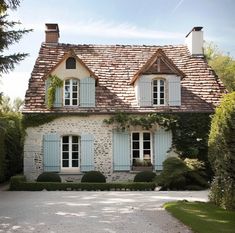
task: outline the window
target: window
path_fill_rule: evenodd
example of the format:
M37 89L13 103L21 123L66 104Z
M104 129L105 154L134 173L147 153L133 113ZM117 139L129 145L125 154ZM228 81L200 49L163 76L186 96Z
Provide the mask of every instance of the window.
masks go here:
M76 69L76 59L72 57L69 57L66 61L66 69Z
M148 165L148 164L151 165L151 159L152 155L151 150L151 133L149 132L133 132L132 135L132 161L133 165L137 165L139 161L141 161Z
M153 105L164 105L165 103L165 80L161 79L154 79L152 84L153 88L152 91Z
M77 106L78 104L78 95L79 95L78 91L79 87L78 88L79 82L77 79L67 79L69 80L65 80L64 85L64 105L67 106Z
M80 149L80 138L77 136L63 136L62 139L62 162L61 164L62 168L77 168L79 167Z

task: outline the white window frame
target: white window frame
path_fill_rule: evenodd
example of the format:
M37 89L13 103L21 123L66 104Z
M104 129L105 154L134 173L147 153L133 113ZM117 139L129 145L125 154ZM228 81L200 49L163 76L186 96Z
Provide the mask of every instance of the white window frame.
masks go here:
M134 160L133 155L133 133L139 133L139 142L140 146L139 151L140 151L140 155L139 159L141 160L145 160L144 159L143 150L144 152L143 144L144 140L143 142L143 134L145 133L149 133L150 135L150 155L151 153L150 158L152 165L153 163L153 136L151 132L149 131L132 131L131 134L131 163L133 166L133 158Z
M152 81L152 102L153 106L165 106L166 104L166 80L162 78L154 78ZM160 86L161 88L160 82L163 81L164 83L164 102L162 105L160 102L161 98L160 97L161 92L160 91ZM154 101L154 81L157 81L157 102L159 103L155 104Z
M68 79L64 80L63 89L63 103L65 107L74 106L79 106L79 89L80 85L79 83L79 79L73 78ZM68 98L65 98L65 88L66 84L65 86L66 81L69 81L70 92L68 93L70 93L70 97L69 99L70 103L69 105L65 104L65 103ZM77 81L77 92L74 92L73 89L73 82L74 80ZM76 98L73 98L73 93L76 93L77 95L77 99L76 97L77 103L76 105L73 105L73 100Z
M80 136L76 135L62 135L61 138L61 150L60 148L61 154L61 170L62 172L67 171L80 171L81 159L81 140ZM69 167L63 167L63 137L67 137L65 136L69 137ZM78 167L72 167L72 151L73 153L72 148L72 138L73 136L78 137Z

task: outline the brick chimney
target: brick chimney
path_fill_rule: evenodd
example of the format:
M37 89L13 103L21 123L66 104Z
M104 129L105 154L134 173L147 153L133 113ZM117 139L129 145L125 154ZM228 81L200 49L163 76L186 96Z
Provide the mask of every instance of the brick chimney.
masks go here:
M203 56L203 33L202 28L204 27L196 26L198 27L194 27L186 36L186 37L185 41L192 56Z
M58 43L59 39L59 28L58 24L46 23L45 26L46 26L45 35L45 43Z

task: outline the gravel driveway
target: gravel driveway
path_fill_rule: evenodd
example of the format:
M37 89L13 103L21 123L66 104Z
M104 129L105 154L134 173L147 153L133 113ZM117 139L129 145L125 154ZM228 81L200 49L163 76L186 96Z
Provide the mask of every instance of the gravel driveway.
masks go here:
M172 217L162 208L162 204L169 201L186 199L189 200L207 201L207 191L187 192L159 192L155 191L151 192L86 192L69 191L65 192L61 191L51 192L44 191L40 192L14 192L0 191L0 232L9 233L13 232L22 233L32 232L55 233L120 233L181 233L192 232Z

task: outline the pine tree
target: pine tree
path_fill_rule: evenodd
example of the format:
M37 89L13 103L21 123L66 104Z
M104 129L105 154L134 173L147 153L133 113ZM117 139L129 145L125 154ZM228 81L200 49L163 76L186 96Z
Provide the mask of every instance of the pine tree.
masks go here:
M12 9L12 10L16 10L20 3L20 1L18 0L0 0L0 75L3 73L7 73L14 69L16 63L17 64L25 58L29 54L25 53L16 53L8 55L3 54L5 50L9 48L9 46L15 43L19 42L23 35L31 31L32 30L14 30L15 25L16 26L21 25L21 23L19 22L12 21L8 21L8 17L7 10Z

